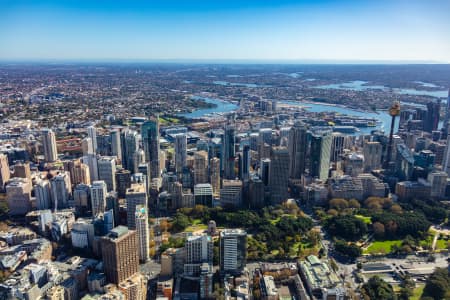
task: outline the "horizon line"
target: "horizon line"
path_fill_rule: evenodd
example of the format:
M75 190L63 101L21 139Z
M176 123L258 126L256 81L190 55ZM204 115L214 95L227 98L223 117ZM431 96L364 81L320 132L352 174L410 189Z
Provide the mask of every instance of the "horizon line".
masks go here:
M393 65L445 65L450 64L450 61L424 60L419 60L373 59L252 59L240 58L236 59L222 58L213 59L171 58L167 59L161 58L154 59L150 58L109 58L105 59L99 58L57 58L53 59L45 58L24 58L16 59L0 58L0 64L9 64L13 63L22 64L30 63L35 64L48 64L83 63L154 63L169 64L173 63L188 64L323 64L362 65L380 64Z

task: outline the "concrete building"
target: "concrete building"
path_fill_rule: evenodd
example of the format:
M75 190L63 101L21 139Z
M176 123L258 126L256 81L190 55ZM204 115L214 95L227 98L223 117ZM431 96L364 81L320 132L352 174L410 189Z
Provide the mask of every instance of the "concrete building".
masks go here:
M122 155L121 142L120 131L119 129L115 129L110 132L111 142L111 155L117 157L117 158L121 163L122 159Z
M116 188L118 195L119 198L125 198L126 194L126 190L131 187L131 173L129 170L123 169L119 169L121 170L116 171L115 175L116 181Z
M72 228L71 233L72 246L78 248L92 248L94 241L94 225L92 219L88 219L78 218L74 224Z
M31 192L32 188L31 183L28 179L24 178L15 177L10 179L6 187L6 197L8 205L9 211L9 215L14 216L20 215L24 215L30 211L31 211Z
M6 183L9 181L10 177L10 172L9 167L8 158L5 154L1 153L0 154L0 190L3 191Z
M342 198L350 200L351 199L355 199L360 201L364 201L364 192L362 184L361 179L356 178L346 175L338 177L332 178L329 180L328 187L331 198Z
M119 290L123 293L126 299L130 299L143 300L147 299L147 279L141 273L136 273L120 283L118 286Z
M90 155L95 154L94 152L93 143L92 139L89 137L87 137L83 139L82 142L81 141L83 155Z
M241 180L230 180L224 179L222 184L222 188L220 190L220 204L223 206L230 205L236 207L240 207L242 204L242 192L243 184Z
M447 173L440 171L436 171L428 174L427 180L431 185L431 191L430 196L433 198L439 199L443 199L445 197L445 193L447 184L447 180L448 176Z
M290 161L289 168L289 177L299 179L303 175L305 171L306 164L307 146L308 148L307 139L307 129L305 125L300 122L296 122L290 130L289 135L289 143L288 145Z
M106 236L102 238L102 256L104 265L104 269L108 282L119 284L131 276L138 272L139 258L137 248L138 250L138 245L136 232L123 226L118 226L109 232Z
M106 212L105 211L106 205L107 187L106 183L102 180L98 180L100 181L94 181L90 188L91 205L92 211L92 215L95 216L98 214Z
M150 258L150 253L149 242L150 234L148 220L148 216L147 207L142 206L141 204L136 207L135 219L137 236L138 236L139 252L139 258L141 262L147 262Z
M88 166L89 172L89 176L91 181L95 181L98 180L98 169L97 156L94 154L90 154L82 157L82 162Z
M280 203L288 198L288 189L289 171L288 173L290 161L288 149L283 147L273 147L271 153L270 165L269 176L269 187L271 195L271 203L276 204Z
M213 242L210 236L205 234L200 235L194 235L188 237L185 243L185 250L186 258L185 256L184 274L188 276L199 276L200 272L200 268L203 263L207 263L212 265L213 259Z
M108 157L104 156L99 159L97 163L98 167L98 174L99 180L103 180L106 183L108 192L111 191L116 191L116 182L115 178L116 168L116 162L114 157Z
M362 173L363 173L364 167L364 157L363 155L358 153L353 152L344 156L343 161L343 170L345 175L349 175L350 176L355 177Z
M247 240L247 234L244 230L238 229L225 229L220 232L220 271L225 274L232 274L237 275L241 273L246 266Z
M39 180L35 186L34 191L36 199L36 208L39 210L50 209L51 207L51 193L50 182L47 180Z
M210 181L213 191L214 196L219 196L220 192L220 186L221 182L220 177L220 159L215 157L213 157L210 161Z
M56 144L56 138L54 132L50 129L44 129L42 132L42 141L44 153L44 158L46 162L53 162L57 160L58 156Z
M70 175L68 172L60 172L54 177L50 180L51 186L53 204L53 208L57 209L68 208L69 199L72 194L72 190L71 186Z
M211 184L207 183L203 183L205 184L196 184L194 187L194 194L195 204L198 204L207 206L212 207L213 203L213 192Z
M127 224L130 229L135 229L136 227L135 220L135 216L136 208L139 204L146 208L148 207L147 195L144 184L140 183L133 183L129 189L128 188L126 193L127 215Z
M310 159L311 163L310 170L310 175L324 181L328 180L330 161L332 136L330 131L315 131L311 136L311 147L310 152L311 156Z
M419 181L405 181L396 183L395 192L398 197L399 201L408 201L414 199L427 199L431 194L431 184L424 180L419 179Z
M150 163L150 168L151 172L150 176L153 180L153 178L157 178L161 175L160 162L160 145L159 122L159 118L157 117L143 123L141 129L142 141L144 148L145 156L145 160Z
M196 151L194 155L194 183L197 184L209 183L208 160L208 153L205 151Z
M264 200L265 198L264 183L259 177L255 176L250 179L249 186L248 199L249 197L249 203L252 208L260 208L264 206L265 202Z
M186 165L186 161L187 153L186 154L187 146L187 139L186 134L182 133L181 134L177 134L175 137L175 170L177 174L181 174L183 169Z
M14 166L13 176L16 177L26 178L30 180L31 180L31 176L30 163L28 162L23 162L25 163L18 162L20 163L16 163Z
M382 145L378 142L365 142L363 146L364 164L364 172L372 172L370 171L381 169L382 149Z
M358 174L357 179L361 180L361 182L363 189L363 199L365 199L369 197L387 197L389 192L389 186L371 174L369 173Z
M73 192L74 204L77 211L81 213L82 212L86 212L90 206L91 201L90 196L90 185L80 184L75 187L75 188Z

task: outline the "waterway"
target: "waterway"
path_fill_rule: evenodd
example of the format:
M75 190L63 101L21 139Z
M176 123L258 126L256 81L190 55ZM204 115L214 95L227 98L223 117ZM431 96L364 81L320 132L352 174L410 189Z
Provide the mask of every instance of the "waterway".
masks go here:
M363 91L372 89L377 90L391 91L397 94L406 95L416 95L429 96L437 98L446 98L448 94L448 90L437 90L433 91L425 90L419 90L411 88L391 88L381 85L368 85L366 81L355 80L357 81L352 81L343 83L322 85L316 86L313 88L326 89L353 90L354 91ZM430 83L420 82L421 85L425 87L438 87Z
M341 106L327 105L325 104L295 101L281 101L279 102L294 105L303 106L307 111L316 112L336 112L344 115L368 118L373 118L379 121L376 127L358 128L361 130L356 134L369 134L373 130L378 129L387 131L390 125L391 118L386 111L372 112L365 112L352 109ZM238 109L238 105L223 100L198 96L193 96L194 99L202 99L203 101L217 105L215 108L199 109L189 113L178 114L187 118L199 118L204 117L209 114L218 113L228 113ZM396 122L395 131L398 129L398 119Z

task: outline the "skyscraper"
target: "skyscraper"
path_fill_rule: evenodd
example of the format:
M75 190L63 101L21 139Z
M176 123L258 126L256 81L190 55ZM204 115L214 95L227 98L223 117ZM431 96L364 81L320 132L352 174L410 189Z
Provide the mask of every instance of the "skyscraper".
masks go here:
M53 162L57 160L58 152L57 154L56 140L54 132L50 129L43 129L42 134L43 140L42 140L44 151L44 158L46 162Z
M94 155L97 151L97 132L95 127L93 126L89 126L87 129L88 137L91 139L92 143L92 148Z
M122 152L122 164L124 168L134 173L136 172L135 167L137 166L135 163L135 154L139 148L139 136L137 132L133 130L126 130L122 132L121 136L122 146L121 144Z
M196 151L194 155L194 182L195 184L206 183L208 182L208 153L205 151Z
M215 157L210 159L210 182L213 189L213 195L218 196L220 192L220 159L219 159Z
M288 184L289 176L288 172L290 163L288 150L284 147L273 147L271 153L270 165L269 172L269 184L271 195L271 201L274 205L280 203L288 198Z
M242 272L246 265L247 243L247 234L244 230L238 229L225 229L220 232L220 270L223 274L227 274L238 275Z
M186 165L186 159L187 139L186 134L183 133L181 134L176 135L175 140L175 169L177 174L181 174L183 169Z
M311 155L310 160L311 158L310 174L312 177L316 177L324 181L328 179L329 169L330 163L331 143L332 137L330 131L315 131L311 136L311 149L310 151Z
M115 179L116 167L115 158L113 157L108 157L104 156L99 159L97 163L98 167L98 176L99 180L103 180L106 183L108 191L115 191L116 189L116 183Z
M51 195L50 184L48 180L39 180L35 186L34 188L36 200L36 206L38 210L43 210L52 208L51 207Z
M198 276L200 272L200 267L203 263L207 263L212 265L213 261L213 242L210 236L205 234L197 235L189 236L186 241L185 246L185 253L186 253L184 269L184 274L190 276Z
M148 207L147 195L144 184L140 183L134 183L126 192L127 215L127 224L130 229L136 229L135 216L136 208L139 204L146 208Z
M5 185L8 181L10 178L10 172L9 167L8 158L5 154L1 153L0 154L0 190L4 190Z
M83 155L85 155L94 154L93 145L92 139L89 137L87 137L82 140L82 149Z
M20 215L24 215L31 211L31 192L32 188L30 179L25 178L13 177L9 182L6 188L6 196L9 210L8 213L13 216Z
M145 122L142 125L141 132L144 149L145 153L145 157L146 161L150 162L151 178L159 178L161 170L160 169L160 152L159 129L159 120L157 116L156 118Z
M124 226L117 226L108 234L102 238L102 254L104 270L108 281L115 284L119 284L129 277L138 272L139 261L137 236L135 231L131 230Z
M139 250L139 258L141 262L145 262L149 260L150 256L149 239L150 234L149 230L148 217L147 208L141 205L137 205L136 208L135 219L136 227L136 231L138 236Z
M224 171L223 175L224 179L235 179L235 127L229 123L225 128L223 143L223 165Z
M366 172L370 172L373 170L380 169L381 167L382 151L382 145L378 142L365 142L363 146L364 164L364 171Z
M72 193L71 183L70 178L69 172L61 172L51 179L51 187L52 193L53 207L56 211L56 209L67 208L69 199Z
M248 145L244 145L242 155L241 164L242 176L242 180L247 181L249 180L250 172L251 161L250 150L250 146Z
M119 161L122 161L122 157L121 140L120 130L119 129L115 129L110 132L111 144L111 155L116 156Z
M91 202L92 210L92 215L95 216L100 213L104 213L105 211L106 204L107 188L105 181L101 180L99 181L94 181L91 186L90 189Z
M307 129L305 125L300 122L296 122L290 130L289 135L289 141L288 145L290 161L289 168L289 178L300 179L305 171L306 162L307 146Z
M436 101L438 102L428 102L427 105L427 111L424 126L424 131L430 132L430 133L435 130L437 130L439 122L440 114L440 100Z

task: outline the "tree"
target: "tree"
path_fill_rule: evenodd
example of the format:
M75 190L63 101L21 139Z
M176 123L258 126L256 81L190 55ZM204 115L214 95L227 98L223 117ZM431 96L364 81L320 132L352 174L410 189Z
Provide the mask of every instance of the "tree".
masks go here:
M339 211L344 209L348 207L349 205L348 201L344 199L340 198L336 198L329 201L329 207L332 208L333 208Z
M427 296L432 298L436 300L441 299L449 299L450 295L450 276L448 270L445 268L437 268L430 276L427 281L424 289L423 296Z
M361 289L361 294L363 299L372 300L397 300L397 297L391 285L386 282L378 276L374 276L369 279L368 282L363 285Z
M173 219L172 226L171 228L173 232L179 232L183 230L191 224L189 217L179 212L178 211Z
M353 243L348 243L344 241L340 240L336 241L335 246L336 251L350 258L354 259L358 257L362 254L362 251L360 247Z
M376 222L372 224L374 234L377 239L383 239L385 235L385 227L382 223L378 222Z
M358 200L354 199L350 199L352 200L349 200L348 205L351 208L358 209L362 206L361 205Z
M340 216L335 216L325 222L325 227L328 231L330 235L348 240L357 240L361 238L367 231L367 225L363 221L356 217L352 215L344 215Z

